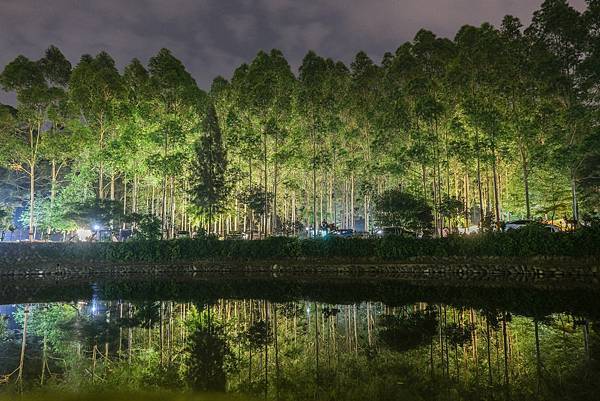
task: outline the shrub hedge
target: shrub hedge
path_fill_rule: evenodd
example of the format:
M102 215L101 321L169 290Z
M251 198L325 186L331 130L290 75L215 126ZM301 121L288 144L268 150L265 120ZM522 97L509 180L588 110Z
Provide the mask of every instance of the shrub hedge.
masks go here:
M280 259L304 257L309 258L331 258L352 259L369 257L384 260L399 260L411 257L428 256L494 256L509 257L532 256L570 256L575 257L600 256L600 225L582 229L572 233L552 233L533 226L507 232L495 232L466 236L452 236L445 238L422 238L387 237L379 239L344 238L306 239L275 237L256 241L205 239L181 239L164 241L154 240L117 243L40 243L0 244L0 263L14 263L39 260L89 261L93 262L108 261L132 262L141 261L186 261L208 259L236 259L241 260Z

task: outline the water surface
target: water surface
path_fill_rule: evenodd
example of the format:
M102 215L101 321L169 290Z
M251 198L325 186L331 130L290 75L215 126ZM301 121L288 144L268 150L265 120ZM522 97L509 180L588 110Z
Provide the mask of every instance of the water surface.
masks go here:
M60 280L46 279L4 280L0 289L0 394L52 392L88 393L101 391L122 392L169 391L188 394L221 393L242 398L284 400L433 400L522 399L583 400L598 399L600 344L600 289L596 283L553 280L530 282L423 280L393 277L329 277L318 280L291 276L263 276L243 277L192 275L179 277L147 276Z

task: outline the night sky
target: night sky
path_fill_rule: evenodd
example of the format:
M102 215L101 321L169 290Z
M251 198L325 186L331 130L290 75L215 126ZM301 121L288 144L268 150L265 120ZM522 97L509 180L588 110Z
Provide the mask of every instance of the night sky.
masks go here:
M440 36L452 37L463 24L479 25L486 20L497 25L505 14L516 15L527 25L533 11L539 7L542 0L220 0L0 0L0 68L19 54L38 60L49 45L54 44L75 64L83 53L95 54L102 50L108 51L121 67L137 56L144 63L162 47L170 48L176 57L181 59L202 88L207 89L215 76L222 75L229 78L237 65L251 60L259 49L281 48L293 68L297 68L306 52L311 49L322 55L349 62L357 51L364 50L378 63L385 51L393 51L404 41L411 40L420 28L430 29ZM585 0L571 0L571 4L580 9L585 7ZM8 102L10 98L0 91L0 101Z

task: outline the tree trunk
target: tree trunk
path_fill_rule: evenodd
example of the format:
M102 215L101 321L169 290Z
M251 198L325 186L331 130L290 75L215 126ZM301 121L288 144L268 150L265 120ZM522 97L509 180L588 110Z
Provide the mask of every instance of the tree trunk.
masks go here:
M264 237L268 236L268 223L267 225L269 213L268 196L268 174L267 167L268 169L267 154L267 136L266 129L263 129L263 139L264 173L264 208L263 225Z
M539 396L541 390L542 370L540 347L539 330L539 323L537 319L534 319L535 340L536 354L537 377L537 392Z
M31 160L30 163L30 169L29 173L30 179L30 200L29 221L29 225L28 234L29 240L31 243L34 239L34 227L35 219L34 221L35 211L35 161Z
M273 184L273 200L272 221L271 227L273 232L277 232L278 228L277 215L277 208L278 202L277 204L278 188L278 172L277 153L279 149L279 143L277 131L275 133L275 150L274 148L275 157L273 163L274 167Z
M163 176L162 189L161 213L161 238L165 240L165 232L167 227L166 224L166 218L167 196L167 178L166 174Z
M29 304L26 304L24 308L23 325L23 330L22 335L20 357L18 371L17 381L22 388L23 375L24 367L25 355L27 336L28 322L29 308Z
M487 347L487 351L488 373L488 383L491 388L493 381L493 377L491 359L491 339L489 318L487 316L486 318L486 331Z
M530 196L529 191L529 168L527 160L524 149L521 146L521 156L523 176L524 190L525 194L526 214L527 219L531 218Z
M353 229L355 228L355 222L354 207L355 191L355 187L354 172L351 172L350 181L350 228Z
M47 363L47 337L45 333L44 333L43 337L42 354L42 364L40 381L40 385L43 386L45 381L45 374Z
M51 162L51 177L50 200L50 210L53 211L55 200L56 194L57 174L56 161L53 159ZM52 231L52 227L48 226L50 227L47 227L47 234L49 237Z
M500 227L500 203L498 183L497 164L497 157L494 149L493 156L493 163L492 167L493 171L494 198L495 209L496 219L496 226L499 231Z
M110 184L110 200L114 201L115 199L116 180L116 177L114 172L111 173Z
M169 230L169 237L174 239L175 235L175 225L176 221L175 216L176 209L175 192L175 183L174 176L170 176L170 203Z
M570 179L572 198L572 209L574 224L576 227L579 223L579 211L578 207L577 186L576 182L575 173L573 169L571 171L571 181Z
M508 350L508 340L506 320L506 313L503 313L502 325L503 337L503 341L504 363L504 380L505 390L508 400L510 391L509 388L509 383Z
M313 210L313 237L316 238L317 234L317 222L316 187L316 156L317 158L316 151L316 139L314 130L313 126L313 155L312 168L313 172L312 177L313 191L312 195L313 205L312 212Z
M479 204L479 226L480 230L482 228L483 218L484 218L483 213L483 196L482 189L481 176L480 159L478 155L477 160L477 182L478 186Z

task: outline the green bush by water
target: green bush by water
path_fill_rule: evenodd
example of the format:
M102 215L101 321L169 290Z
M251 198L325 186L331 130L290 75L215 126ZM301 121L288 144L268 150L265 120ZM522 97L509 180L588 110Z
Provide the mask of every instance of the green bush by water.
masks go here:
M121 243L86 243L0 244L0 257L7 263L22 260L21 256L52 260L113 261L127 262L146 261L158 262L185 261L209 259L253 260L301 258L331 258L342 259L373 258L383 260L400 260L412 257L437 257L460 256L481 257L490 256L509 257L554 256L589 257L600 256L600 226L596 225L573 232L552 233L535 226L507 232L493 232L467 236L452 236L445 238L422 238L389 237L368 239L352 238L303 239L288 237L275 237L254 241L232 240L220 240L212 238L192 239L132 241Z

